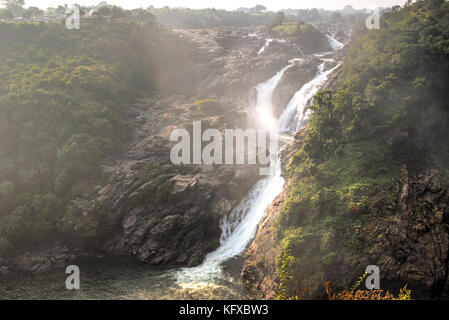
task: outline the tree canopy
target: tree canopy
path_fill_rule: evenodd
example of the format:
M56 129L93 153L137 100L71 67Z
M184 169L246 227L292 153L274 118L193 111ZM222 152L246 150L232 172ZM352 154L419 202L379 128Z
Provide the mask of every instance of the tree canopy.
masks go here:
M81 29L76 31L67 30L61 23L0 23L0 42L4 44L0 48L0 157L0 256L58 238L63 226L57 224L65 213L67 203L82 192L86 186L103 178L97 169L100 162L107 156L119 151L122 144L129 139L132 132L128 124L129 107L140 97L149 97L168 89L168 83L172 93L188 91L194 71L188 61L193 51L187 43L174 34L163 29L147 15L143 23L132 20L111 21L109 25L95 20L91 22L85 20Z

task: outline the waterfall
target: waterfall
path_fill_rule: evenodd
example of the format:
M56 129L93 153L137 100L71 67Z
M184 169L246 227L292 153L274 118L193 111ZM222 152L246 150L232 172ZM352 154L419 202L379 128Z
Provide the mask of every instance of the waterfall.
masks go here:
M247 198L230 213L230 220L226 218L222 220L221 227L223 232L220 245L218 249L208 254L203 262L200 266L192 268L184 268L177 273L178 282L183 283L198 281L206 281L222 277L221 267L221 263L243 252L256 233L258 224L265 214L268 207L278 194L281 192L284 185L284 180L281 176L281 164L276 154L271 160L271 165L275 172L273 176L269 176L257 182L250 192Z
M268 47L273 40L274 39L266 39L265 43L264 44L259 50L257 53L259 55L261 55Z
M258 50L257 54L260 55L269 47L272 42L276 42L285 43L286 41L287 40L279 39L266 39L266 40L263 46ZM298 51L304 55L300 49Z
M303 56L305 56L304 52L302 50L299 46L294 43L293 44L293 45L298 52Z
M256 113L257 119L260 125L265 128L271 130L275 128L276 124L276 120L273 115L272 100L272 96L274 91L278 85L284 74L287 70L291 68L298 59L289 60L289 64L287 65L268 80L256 86L256 90L257 94L256 103L254 109Z
M233 209L229 216L222 219L220 226L222 230L222 235L220 241L220 247L206 256L203 262L200 266L192 268L183 268L177 274L178 282L183 284L184 286L188 283L194 283L198 281L206 281L222 277L221 267L221 263L243 252L256 233L258 224L265 214L266 210L274 199L282 190L284 184L284 180L281 175L281 165L278 153L270 156L270 170L274 174L260 180L254 185L246 199ZM293 66L298 59L293 59L270 79L256 86L257 97L254 109L261 126L277 133L276 120L272 115L272 95L286 71Z
M339 50L343 49L344 46L345 45L335 39L333 36L327 35L326 35L329 44L333 50Z
M328 75L334 71L339 65L327 71L323 72L326 61L334 61L329 59L320 59L323 61L318 67L318 72L312 80L303 86L300 90L296 92L279 119L278 126L280 132L296 132L302 125L308 115L306 109L314 95L318 92L319 89L327 80Z
M220 225L222 232L219 248L207 255L201 265L193 268L183 268L177 271L175 276L178 284L184 289L189 288L194 290L205 287L227 277L222 270L222 263L240 254L245 250L256 233L258 225L272 202L282 191L285 182L281 174L281 166L280 151L276 154L270 155L270 167L272 174L258 181L253 187L246 198L232 210L229 216L222 219ZM286 71L293 66L298 59L290 60L288 64L268 80L256 86L257 97L254 108L260 125L274 133L282 140L283 135L278 134L287 131L297 131L305 118L304 109L322 84L326 81L328 76L337 66L324 72L325 63L332 60L321 58L322 62L318 67L317 75L297 92L292 99L278 121L273 117L272 95Z

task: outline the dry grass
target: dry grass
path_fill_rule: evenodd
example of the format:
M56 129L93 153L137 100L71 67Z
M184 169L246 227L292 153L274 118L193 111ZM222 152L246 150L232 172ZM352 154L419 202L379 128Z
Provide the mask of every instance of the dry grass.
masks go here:
M411 290L407 290L407 284L400 290L399 296L395 296L387 291L381 290L348 290L346 289L340 292L334 292L331 286L331 282L324 282L325 290L329 300L411 300Z

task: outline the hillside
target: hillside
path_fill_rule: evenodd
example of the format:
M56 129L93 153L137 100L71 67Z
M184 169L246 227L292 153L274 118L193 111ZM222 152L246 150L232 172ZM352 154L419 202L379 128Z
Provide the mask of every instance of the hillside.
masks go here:
M153 98L170 90L171 94L184 93L195 76L192 66L194 53L187 43L174 34L163 29L150 17L143 22L126 20L116 20L106 25L99 20L84 23L80 32L71 32L59 23L0 23L0 42L9 44L0 46L0 166L0 257L7 257L54 241L61 238L65 225L60 223L69 201L80 194L94 181L105 179L96 167L107 157L118 154L124 142L132 138L134 128L128 123L133 113L132 105L140 98Z
M367 265L374 264L380 267L382 288L395 290L407 283L417 297L436 297L447 295L449 252L449 185L448 181L449 147L447 137L449 133L449 111L447 86L449 79L449 3L437 0L428 0L408 4L383 15L380 30L358 30L353 36L336 90L325 90L315 96L307 132L299 144L300 150L292 159L287 172L289 182L284 201L280 208L272 207L269 220L273 221L269 227L265 224L256 237L247 255L244 276L267 297L275 297L280 288L287 286L292 295L296 290L308 288L308 297L325 297L323 281L330 281L339 288L349 287L364 273ZM285 278L286 272L292 276L291 282ZM280 279L281 265L284 278Z

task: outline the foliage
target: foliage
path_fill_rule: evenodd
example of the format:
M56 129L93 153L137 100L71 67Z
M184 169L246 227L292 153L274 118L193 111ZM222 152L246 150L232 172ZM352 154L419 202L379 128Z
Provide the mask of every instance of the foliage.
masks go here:
M291 295L290 283L292 278L292 276L289 265L292 262L291 251L289 248L283 248L280 266L279 281L278 295L277 295L276 299L280 300L284 300L290 297Z
M32 6L29 7L29 8L25 10L23 14L23 18L28 18L36 16L42 16L44 13L44 11L36 7Z
M84 20L82 30L68 31L61 23L0 23L0 42L8 45L0 46L0 164L0 252L4 254L32 247L59 237L59 230L65 230L64 226L57 226L63 215L70 216L66 211L68 202L84 190L81 186L91 184L102 176L96 170L103 159L119 151L122 144L130 138L131 132L128 123L128 107L138 99L152 96L157 92L185 93L192 84L194 54L190 45L176 35L161 28L150 15L146 15L143 21L134 22L130 19L114 20L109 23L99 20ZM94 232L96 221L86 221L86 226L77 228L88 235ZM161 199L166 195L167 187L164 183L159 193ZM95 220L95 214L88 217Z
M269 30L277 37L288 38L294 41L305 53L314 52L325 51L330 49L327 38L322 32L311 25L303 22L299 22L285 19L285 15L281 11L268 26Z
M162 169L159 163L156 162L147 164L143 167L140 173L139 183L148 185L150 183L155 185L156 195L155 193L155 198L159 203L163 203L167 201L168 197L171 192L173 188L173 183L169 180L174 176L171 172ZM143 188L143 193L139 194L139 198L147 196L147 191L153 190L150 188Z
M294 260L292 286L299 288L305 287L318 291L329 267L334 269L337 259L351 265L367 257L381 235L379 227L385 217L385 208L395 201L395 183L399 177L401 168L406 166L411 175L431 167L438 168L447 174L449 154L446 137L449 133L449 92L446 87L449 80L449 3L437 0L426 0L410 3L383 15L381 30L360 30L354 34L336 91L324 90L315 95L307 135L301 149L292 159L288 169L288 174L291 181L289 195L282 208L276 223L277 234L283 244L288 242Z
M355 290L359 287L365 278L367 277L368 273L364 273L362 276L361 275L355 284L354 282L354 284L350 289L351 294L353 294Z
M268 26L269 29L275 28L274 27L282 25L286 18L285 15L285 13L281 11L279 11L279 13L278 11L269 23Z
M325 290L329 301L330 300L411 300L411 290L407 290L407 285L400 289L400 291L397 297L387 291L381 290L358 290L354 292L353 290L344 290L340 292L335 293L332 288L330 282L324 282Z
M242 11L231 11L212 9L195 9L162 7L164 8L150 8L150 12L156 16L158 21L166 27L169 28L201 28L224 27L243 27L257 25L265 25L269 22L273 15L273 12L258 12L246 13Z
M362 10L353 12L353 14L342 17L340 13L333 11L318 9L304 9L296 10L288 9L277 12L267 11L265 7L257 5L252 8L240 8L235 11L231 11L212 9L169 8L169 7L158 8L150 7L148 10L157 17L157 20L167 28L203 28L226 27L238 27L261 26L267 25L271 27L282 24L283 20L286 19L304 23L316 22L337 23L345 22L352 25L356 22L364 22L366 15Z
M11 9L9 8L23 7L24 3L25 5L25 0L1 0L2 6L3 4L6 8Z
M294 260L291 251L288 247L283 247L280 261L279 282L279 286L277 290L277 296L274 298L277 300L299 300L304 299L305 295L308 290L307 288L297 289L293 289L291 280L293 279L292 267Z
M6 9L0 8L0 19L10 19L14 18L14 16L10 10Z

